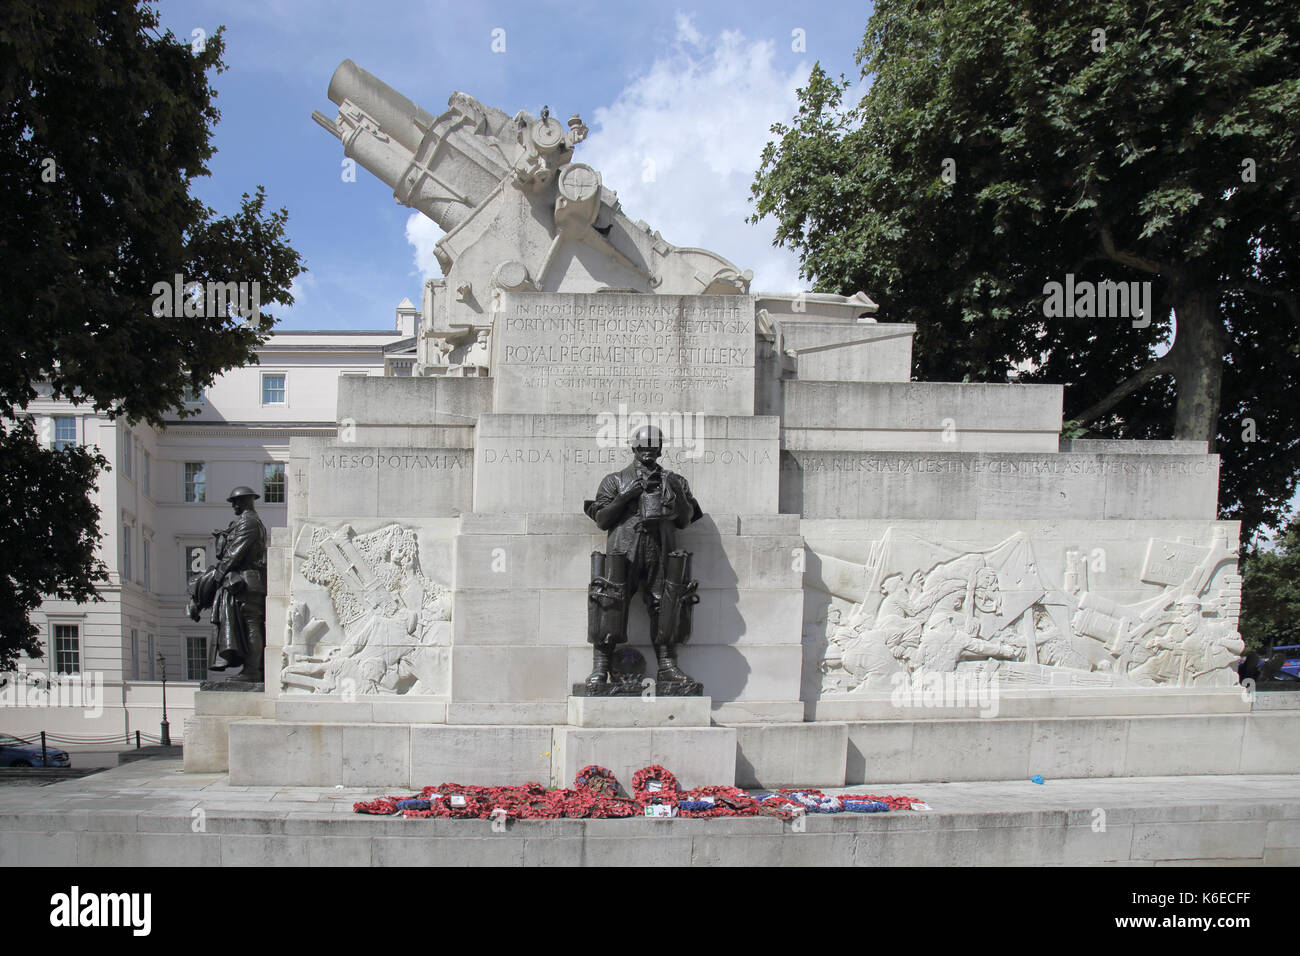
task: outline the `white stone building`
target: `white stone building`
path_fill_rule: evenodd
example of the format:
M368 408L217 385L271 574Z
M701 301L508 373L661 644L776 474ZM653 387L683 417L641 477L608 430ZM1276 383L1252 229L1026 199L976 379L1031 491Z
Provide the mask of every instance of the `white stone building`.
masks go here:
M167 707L173 742L179 741L198 681L205 677L212 629L206 612L198 624L185 615L187 574L213 560L211 531L225 527L232 515L226 497L234 486L249 485L263 496L256 507L268 529L283 526L295 481L287 466L290 437L335 435L338 382L341 376L409 375L413 365L418 309L405 299L398 307L394 331L286 331L276 333L258 352L261 364L230 370L189 406L198 414L170 422L165 430L113 420L86 407L42 397L29 408L45 441L97 446L110 463L96 490L102 536L100 552L110 574L100 602L82 604L50 599L34 614L45 657L24 662L25 677L0 690L0 732L28 737L43 731L62 736L103 739L107 750L134 740L135 731L157 736L162 714L161 654L167 670ZM77 706L49 706L31 683L62 674L80 675L81 687L61 696Z

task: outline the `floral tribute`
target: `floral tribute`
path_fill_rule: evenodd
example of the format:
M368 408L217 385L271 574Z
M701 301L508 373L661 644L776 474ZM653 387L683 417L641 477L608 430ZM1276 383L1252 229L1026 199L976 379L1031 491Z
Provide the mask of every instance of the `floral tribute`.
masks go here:
M620 818L643 816L649 804L666 804L675 808L678 816L688 818L771 816L788 820L800 813L882 812L904 810L921 801L913 797L847 793L834 798L814 789L780 789L755 797L734 786L707 786L682 790L677 778L663 766L650 765L634 773L632 796L625 796L612 771L592 764L579 771L571 788L551 790L535 782L517 786L486 787L447 783L423 788L418 796L392 796L354 803L355 813L412 818L467 818L488 819L503 814L507 819Z

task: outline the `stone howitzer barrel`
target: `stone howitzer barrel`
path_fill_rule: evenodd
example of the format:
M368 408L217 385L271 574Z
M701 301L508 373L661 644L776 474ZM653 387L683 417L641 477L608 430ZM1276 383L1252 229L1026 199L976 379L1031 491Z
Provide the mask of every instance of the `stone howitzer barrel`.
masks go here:
M426 215L447 233L433 247L444 278L425 282L422 330L445 341L439 352L434 337L420 339L421 368L447 365L445 343L463 343L492 328L497 293L631 291L669 295L732 295L747 292L752 273L705 249L673 246L643 222L629 219L597 170L574 159L574 149L589 133L576 113L562 125L545 106L536 117L523 109L511 116L459 91L449 97L447 110L436 117L348 59L335 70L328 87L328 98L339 107L336 119L315 111L312 118L341 142L346 156L391 187L396 201Z
M346 60L336 69L328 88L328 98L340 108L335 121L316 110L312 118L343 142L345 154L394 189L396 200L427 215L446 231L454 229L495 189L512 168L518 140L509 117L461 93L452 94L450 110L435 117L351 60Z

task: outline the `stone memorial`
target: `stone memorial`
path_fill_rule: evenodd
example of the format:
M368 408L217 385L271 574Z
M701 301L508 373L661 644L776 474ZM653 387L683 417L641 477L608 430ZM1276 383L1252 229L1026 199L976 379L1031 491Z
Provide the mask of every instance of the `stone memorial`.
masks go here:
M265 692L242 709L199 695L185 753L190 769L229 768L231 784L421 786L451 779L479 783L565 782L593 762L624 778L648 763L670 766L684 784L838 785L906 780L1160 773L1173 757L1212 773L1232 742L1217 724L1251 709L1235 680L1240 600L1236 523L1216 520L1219 459L1198 442L1068 441L1061 437L1063 388L1050 385L910 382L913 325L885 322L868 295L751 292L751 275L709 250L679 247L627 214L598 171L574 158L587 131L581 119L501 112L457 91L436 117L347 60L328 85L338 116L314 115L350 156L446 231L435 248L444 276L424 284L415 376L343 378L336 438L292 440L288 526L271 534ZM663 539L636 532L658 549L647 564L621 522L642 504L613 504L639 475L671 499ZM663 441L654 470L635 460L628 439L653 432ZM625 613L636 580L652 613ZM632 679L638 693L601 693Z

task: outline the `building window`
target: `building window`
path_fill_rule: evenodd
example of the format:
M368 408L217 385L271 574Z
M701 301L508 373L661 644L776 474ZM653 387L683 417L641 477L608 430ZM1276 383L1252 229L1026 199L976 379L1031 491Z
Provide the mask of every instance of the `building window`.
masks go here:
M286 375L282 373L267 373L262 375L262 405L286 405Z
M200 681L206 678L207 673L208 655L207 638L203 636L186 636L186 679Z
M130 634L131 674L131 679L136 680L140 680L138 629L132 628Z
M142 538L142 578L141 583L146 591L150 589L151 583L151 544L150 540L147 536Z
M132 574L132 560L131 549L132 529L129 524L122 525L123 543L123 557L120 577L123 583L130 581Z
M143 494L151 497L151 457L149 452L143 450L140 465L140 477Z
M132 477L133 469L133 439L130 431L122 431L122 470L125 477Z
M204 546L187 546L185 550L185 578L187 587L195 577L203 573L206 567L206 550Z
M148 680L152 681L156 680L156 660L154 635L148 634L146 645Z
M53 447L57 452L77 445L76 434L76 418L71 416L53 416Z
M264 503L286 503L286 482L285 467L284 463L265 463L264 468L264 483L263 499Z
M57 624L54 627L54 637L56 672L60 674L76 674L80 672L79 625Z
M183 400L186 405L200 406L204 404L205 398L205 390L201 388L196 388L192 386L187 386L185 390Z
M185 503L204 503L206 499L206 475L204 462L186 462L184 466L185 473L184 498Z

